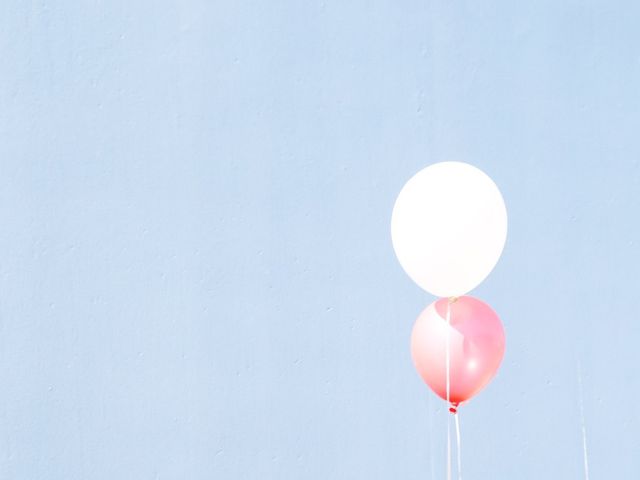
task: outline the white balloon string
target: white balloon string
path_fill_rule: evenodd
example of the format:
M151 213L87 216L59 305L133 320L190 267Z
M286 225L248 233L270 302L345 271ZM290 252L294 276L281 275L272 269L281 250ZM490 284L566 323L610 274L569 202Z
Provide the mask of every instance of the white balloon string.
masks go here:
M432 396L428 394L428 430L429 434L428 439L429 452L430 468L430 476L431 480L435 480L435 463L433 435L433 405Z
M447 300L446 324L447 322L446 329L446 395L447 405L445 410L447 415L447 480L451 480L451 453L450 416L448 411L450 406L450 309L451 301Z
M459 413L454 414L455 420L456 431L457 443L457 458L458 476L458 480L462 480L461 456L461 441L460 430Z
M587 445L586 426L584 410L583 393L582 377L581 366L578 359L577 364L578 379L579 393L579 403L581 422L582 435L583 453L584 468L585 476L585 480L589 480L589 475L588 454Z
M446 391L447 411L450 406L450 308L451 302L449 299L447 303L446 322L447 323L446 330Z
M447 419L447 480L451 480L451 449L450 426L450 417L448 414Z

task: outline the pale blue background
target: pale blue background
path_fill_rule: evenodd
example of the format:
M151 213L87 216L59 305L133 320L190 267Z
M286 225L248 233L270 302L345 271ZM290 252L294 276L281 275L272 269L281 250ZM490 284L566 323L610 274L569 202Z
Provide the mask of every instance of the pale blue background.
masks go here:
M476 292L501 314L509 339L503 368L491 386L462 411L464 479L578 479L583 477L576 357L582 360L591 478L635 478L640 467L637 292L639 267L640 205L640 3L629 1L264 1L2 1L0 11L0 477L13 480L158 479L444 479L446 414L414 373L407 343L414 318L430 300L402 272L389 245L389 217L396 194L410 175L430 163L449 159L471 162L491 175L504 193L510 216L509 240L499 265Z

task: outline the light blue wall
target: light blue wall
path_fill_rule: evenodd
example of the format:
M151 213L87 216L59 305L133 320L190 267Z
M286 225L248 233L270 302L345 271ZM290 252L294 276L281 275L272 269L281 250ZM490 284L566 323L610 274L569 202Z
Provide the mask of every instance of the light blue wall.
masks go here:
M491 304L503 318L509 341L503 368L489 388L461 411L465 479L583 479L576 357L584 370L585 413L592 479L633 478L640 467L638 351L640 332L637 304L640 233L640 62L639 3L630 1L295 1L36 1L0 3L0 477L14 480L159 479L444 479L446 413L413 371L407 343L414 318L430 300L401 271L390 246L389 217L396 194L408 177L429 163L450 159L471 162L486 171L502 189L511 216L508 243L498 267L474 294Z

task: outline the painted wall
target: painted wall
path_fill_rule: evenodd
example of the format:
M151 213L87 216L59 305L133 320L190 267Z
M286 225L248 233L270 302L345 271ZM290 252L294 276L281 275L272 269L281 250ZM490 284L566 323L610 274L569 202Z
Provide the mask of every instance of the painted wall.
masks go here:
M390 246L389 217L396 194L410 175L429 163L454 158L482 167L502 189L510 214L509 238L500 264L475 294L490 303L502 317L509 340L504 365L494 383L461 412L464 474L467 479L584 478L576 361L582 363L585 418L592 478L631 478L640 467L638 351L640 332L637 310L640 221L640 94L640 3L628 1L557 2L367 1L6 1L0 9L0 477L19 480L152 479L441 479L445 472L445 412L413 370L407 346L413 319L432 300L402 273Z

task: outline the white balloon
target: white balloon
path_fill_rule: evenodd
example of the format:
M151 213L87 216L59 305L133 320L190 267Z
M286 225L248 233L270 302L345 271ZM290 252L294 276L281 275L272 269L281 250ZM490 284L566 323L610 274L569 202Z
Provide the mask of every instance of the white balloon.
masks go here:
M394 206L391 223L391 231L393 246L399 261L406 273L423 289L437 296L444 297L460 296L470 291L482 282L495 266L503 250L507 232L507 212L501 193L490 177L476 167L460 162L441 162L429 166L419 172L408 181L401 191Z

